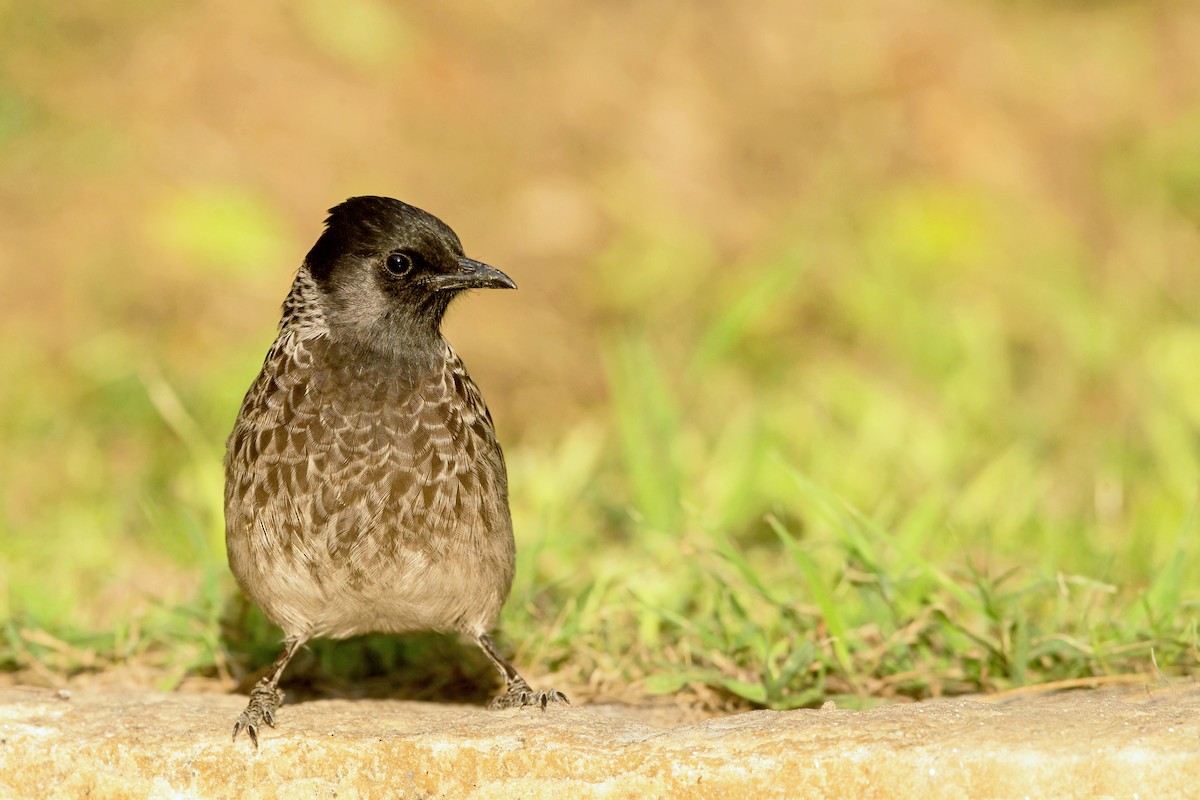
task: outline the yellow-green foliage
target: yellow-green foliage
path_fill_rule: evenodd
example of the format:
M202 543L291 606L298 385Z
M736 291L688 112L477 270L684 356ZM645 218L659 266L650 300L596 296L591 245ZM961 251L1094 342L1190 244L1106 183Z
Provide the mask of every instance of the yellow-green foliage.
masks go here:
M612 6L546 2L513 12L457 1L416 9L360 0L335 13L309 2L287 7L126 3L0 4L0 376L0 669L69 671L129 661L155 666L167 687L186 675L243 670L270 659L273 631L237 603L224 563L221 510L223 436L272 336L277 306L327 207L354 192L390 193L439 213L464 236L468 253L503 266L523 291L452 308L449 333L489 398L509 459L520 563L503 625L521 664L598 692L691 690L779 708L818 703L828 696L921 697L1091 676L1196 672L1200 583L1200 13L1184 3L859 2ZM373 640L318 650L321 670L360 677L423 661L407 644Z

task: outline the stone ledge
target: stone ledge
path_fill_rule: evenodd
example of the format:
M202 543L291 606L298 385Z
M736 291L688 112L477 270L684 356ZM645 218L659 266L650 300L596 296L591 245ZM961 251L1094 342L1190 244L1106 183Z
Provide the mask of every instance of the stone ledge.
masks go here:
M369 797L867 797L1157 797L1194 795L1200 785L1200 685L1190 683L1168 688L1072 693L1000 703L949 700L855 712L840 710L759 711L679 725L620 706L490 712L474 707L377 700L320 700L282 707L277 730L265 729L257 753L245 738L230 742L231 723L246 703L240 696L176 693L77 691L67 700L46 689L0 688L0 797L184 798Z

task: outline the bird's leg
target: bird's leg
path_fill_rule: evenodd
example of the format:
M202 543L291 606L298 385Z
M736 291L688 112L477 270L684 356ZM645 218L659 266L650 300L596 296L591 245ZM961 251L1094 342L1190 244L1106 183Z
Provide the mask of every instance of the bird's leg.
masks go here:
M242 729L246 730L254 746L258 748L258 728L264 722L271 727L275 726L274 713L283 702L283 694L277 687L283 672L295 653L306 640L305 638L290 638L285 641L284 649L272 664L269 671L256 684L250 694L250 700L247 707L234 723L233 736L234 741Z
M476 640L478 645L500 673L506 684L506 692L495 698L491 705L491 709L515 708L533 705L538 706L544 711L549 703L559 703L570 704L565 694L556 690L534 692L507 659L500 655L490 637L487 633L481 633Z

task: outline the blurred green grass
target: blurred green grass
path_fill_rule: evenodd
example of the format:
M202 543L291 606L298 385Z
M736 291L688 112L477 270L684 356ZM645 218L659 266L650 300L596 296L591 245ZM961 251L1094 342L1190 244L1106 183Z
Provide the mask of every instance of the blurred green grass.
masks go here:
M1149 53L1171 33L1152 10L1118 4L1091 12L961 5L916 53L897 48L898 89L880 66L884 99L860 98L872 62L807 49L795 57L820 63L812 119L833 108L826 130L802 115L759 129L755 105L801 72L782 69L728 92L699 55L675 79L632 152L581 150L551 171L604 218L550 254L530 250L522 297L557 316L469 299L451 312L452 335L490 398L508 457L519 549L517 581L502 624L519 664L590 696L685 691L704 702L790 708L836 698L855 703L987 691L1086 677L1195 675L1200 655L1200 269L1199 91L1184 82L1157 93ZM0 619L0 669L42 683L121 664L145 665L168 688L196 675L240 678L271 659L276 633L237 599L224 562L221 513L222 441L272 335L273 313L324 206L301 209L309 227L293 227L288 178L228 169L216 177L135 179L134 199L105 214L121 175L136 174L141 150L113 131L138 131L136 119L82 121L64 111L64 88L20 86L35 47L12 40L0 93L0 151L10 182L0 193L15 238L0 244L8 290L0 345L0 373L12 378L0 397ZM391 56L372 33L383 5L362 2L341 34L308 3L299 13L286 56L309 64L332 57L337 81L369 81L438 53L435 23L415 13L392 20L422 55ZM314 670L354 680L389 672L416 683L443 668L447 644L371 639L314 648ZM466 198L527 196L492 151L509 138L483 130L476 154L449 144L434 160L452 185L461 159L508 192L471 193L471 178L454 185ZM470 253L499 249L524 268L514 233L537 231L504 219L470 238ZM426 81L486 103L483 78L434 59ZM536 76L504 101L543 108L544 82L480 21L474 42L515 58ZM960 35L986 49L976 69L929 77L929 64L952 59ZM75 58L109 58L121 49L66 12L54 12L89 44ZM134 42L171 13L132 11L116 41ZM706 97L727 116L710 128L688 121L685 98ZM1088 43L1065 47L1052 35L1081 27L1117 57L1100 63ZM508 159L525 170L538 163L539 138L572 134L538 129ZM466 659L440 686L486 680L487 665ZM612 126L611 101L629 86L589 86ZM845 21L845 36L883 36L866 17ZM678 23L668 52L684 59L687 24ZM22 10L31 37L55 37ZM94 199L79 209L65 198L77 188ZM54 264L31 278L12 264ZM46 156L61 187L36 167ZM530 374L546 389L520 394ZM417 168L390 166L412 184ZM762 20L736 17L752 33Z
M1168 292L1138 295L1122 273L1099 280L1061 231L1027 211L916 187L865 218L845 256L858 267L818 275L803 239L728 273L718 260L692 261L686 277L664 267L674 309L646 317L643 297L614 297L604 363L610 402L606 412L550 437L510 447L514 508L521 547L518 582L504 624L521 660L575 682L671 691L699 683L772 708L811 704L829 697L922 697L1153 669L1181 675L1195 671L1200 575L1197 528L1200 330ZM62 364L40 364L9 346L5 366L26 388L3 399L9 494L4 539L7 636L0 663L17 670L42 661L63 672L137 658L160 664L168 682L246 656L268 661L272 634L260 624L246 645L221 630L231 592L221 545L221 441L237 396L256 367L256 351L212 359L208 372L189 376L137 356L122 339L89 341ZM636 253L670 261L672 252L622 242L615 269L628 270ZM1018 259L1006 270L985 262L1013 257L1005 232L1023 230ZM143 591L160 598L128 618L116 613Z

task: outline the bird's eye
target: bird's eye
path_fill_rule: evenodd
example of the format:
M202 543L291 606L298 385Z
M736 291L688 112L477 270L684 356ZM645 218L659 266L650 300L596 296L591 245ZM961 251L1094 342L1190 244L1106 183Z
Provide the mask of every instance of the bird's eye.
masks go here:
M402 276L408 273L412 269L413 263L411 257L405 253L401 252L393 252L387 256L385 265L388 272L395 276Z

